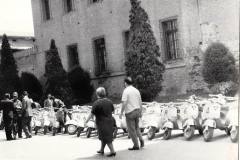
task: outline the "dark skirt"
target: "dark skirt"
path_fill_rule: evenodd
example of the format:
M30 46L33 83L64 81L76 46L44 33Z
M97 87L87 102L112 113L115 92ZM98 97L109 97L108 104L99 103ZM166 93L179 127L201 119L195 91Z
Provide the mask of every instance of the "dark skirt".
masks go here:
M105 118L101 118L101 120L97 121L97 125L98 135L99 139L104 143L111 143L113 140L113 135L115 123L115 119L112 117L103 117Z

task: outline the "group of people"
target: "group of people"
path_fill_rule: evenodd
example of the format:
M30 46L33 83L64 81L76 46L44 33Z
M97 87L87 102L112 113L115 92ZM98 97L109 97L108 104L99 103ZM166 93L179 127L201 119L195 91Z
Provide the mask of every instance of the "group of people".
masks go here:
M106 92L103 87L99 87L96 91L97 99L93 104L91 112L85 122L85 126L94 115L96 118L96 124L98 132L99 139L101 142L101 149L96 153L104 155L104 149L107 144L110 150L110 154L106 155L109 157L116 156L116 153L113 146L113 135L115 124L115 120L112 115L113 114L114 108L112 101L106 97ZM134 150L138 150L144 146L144 141L141 134L139 126L139 119L142 115L142 102L140 92L132 85L133 83L132 78L128 77L124 79L125 88L122 95L122 104L121 113L118 118L122 119L124 113L125 113L127 126L129 134L133 143L132 147L128 148L130 151Z
M27 138L31 138L31 120L33 115L32 110L32 106L33 100L28 97L28 93L24 90L22 101L18 100L18 93L14 92L12 96L13 97L12 101L10 98L10 94L6 93L4 99L0 103L0 110L3 110L3 119L5 127L6 136L7 140L11 140L16 139L16 134L20 138L22 138L22 130L23 130ZM89 120L95 116L98 133L99 140L101 141L101 148L97 153L104 155L104 151L106 144L109 148L111 153L106 156L111 157L116 155L113 144L113 137L114 127L116 127L116 122L112 115L114 111L114 107L112 101L106 97L106 91L104 87L100 87L96 89L97 100L93 104L91 112L85 122L85 126ZM125 112L126 121L129 134L134 145L127 150L134 150L138 150L144 146L144 141L141 134L139 126L139 119L142 115L142 102L140 92L133 85L132 78L128 77L124 79L125 88L122 95L122 103L121 114L118 116L121 120ZM60 108L64 106L64 104L61 100L57 99L50 94L48 94L47 98L44 102L44 108ZM13 131L13 137L11 136Z
M19 98L18 93L13 91L12 98L11 100L11 96L9 93L5 93L4 98L0 103L0 112L2 109L3 113L3 122L5 129L6 138L8 141L11 140L15 140L18 134L18 138L23 138L22 133L23 130L27 138L31 138L32 136L32 129L31 124L33 113L33 108L39 108L41 107L39 103L33 101L28 95L29 95L27 91L24 91L22 97L23 98ZM49 93L47 98L44 102L44 108L50 109L48 110L54 109L56 110L57 108L64 107L64 103L59 99L56 98L50 94ZM60 126L63 126L64 124L63 116L59 114L58 118L60 122Z

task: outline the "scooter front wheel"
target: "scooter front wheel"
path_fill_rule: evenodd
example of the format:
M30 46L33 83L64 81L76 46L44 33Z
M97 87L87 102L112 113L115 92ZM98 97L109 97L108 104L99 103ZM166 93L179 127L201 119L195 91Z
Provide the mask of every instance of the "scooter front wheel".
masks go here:
M171 137L171 135L172 129L168 128L166 128L163 135L163 139L166 140L170 139Z
M80 137L81 134L84 129L83 127L79 127L77 130L77 137Z
M148 140L151 140L155 137L156 129L155 127L150 127L150 129L148 131L147 136Z
M195 130L194 126L189 126L185 128L184 131L184 136L186 140L190 140L194 135Z
M74 135L77 131L77 126L72 124L71 124L67 126L67 131L69 134L70 135Z
M210 127L208 129L204 130L203 135L205 143L206 142L208 142L212 139L214 131L214 128Z
M239 130L237 126L236 130L230 132L230 138L232 142L237 142L238 140L239 134Z

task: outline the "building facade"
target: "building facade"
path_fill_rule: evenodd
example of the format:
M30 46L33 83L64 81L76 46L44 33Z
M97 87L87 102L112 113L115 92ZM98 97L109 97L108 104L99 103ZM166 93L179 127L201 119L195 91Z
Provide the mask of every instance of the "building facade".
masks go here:
M74 66L79 65L89 72L95 86L105 86L112 97L119 97L123 89L123 81L125 74L124 62L125 60L125 52L128 45L130 24L129 22L130 0L32 0L32 7L36 42L39 54L35 54L35 73L39 78L45 73L44 69L46 52L50 46L50 40L54 38L64 67L68 71L75 67ZM188 69L189 59L196 54L202 54L198 52L199 48L204 51L207 45L214 41L219 41L228 46L237 59L239 54L239 0L232 0L230 1L222 0L141 0L141 6L145 9L149 16L151 26L160 49L162 62L165 64L166 68L164 75L164 89L161 93L162 95L173 94L186 94L188 86Z

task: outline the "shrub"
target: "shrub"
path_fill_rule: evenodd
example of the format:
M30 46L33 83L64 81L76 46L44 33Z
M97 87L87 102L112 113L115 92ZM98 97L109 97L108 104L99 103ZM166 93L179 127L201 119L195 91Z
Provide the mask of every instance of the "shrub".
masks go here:
M130 17L129 22L130 20L130 42L129 46L127 50L126 61L125 63L127 76L131 76L136 87L140 90L142 97L143 101L151 101L162 89L162 80L163 82L162 74L165 69L164 65L159 61L160 54L159 47L156 42L153 32L150 25L148 16L144 9L140 6L140 2L137 0L130 0L131 4Z
M38 101L38 103L43 95L43 91L42 86L38 79L31 73L25 72L24 71L21 75L21 79L22 89L28 91L28 94L29 92L31 98L35 101Z
M68 108L73 102L73 96L71 87L67 77L67 74L63 67L61 60L59 56L57 48L54 40L51 40L51 43L49 51L47 52L45 68L45 76L47 79L44 95L46 96L49 93L53 94L55 97L61 99L67 106Z
M80 104L79 105L86 103L91 102L91 100L94 90L93 86L91 83L91 81L89 73L81 68L80 66L79 66L75 68L68 73L68 79L70 83L72 89L75 97L77 99L76 104Z
M202 71L204 79L207 83L213 85L217 83L231 81L236 82L238 81L237 70L235 64L235 60L233 56L230 52L228 48L227 48L221 43L212 43L207 49L204 55L203 69Z
M11 93L15 91L21 92L21 86L20 79L18 75L17 65L14 58L12 50L8 41L8 39L6 35L4 34L2 39L1 54L1 58L0 75L1 73L0 80L0 96L2 97L4 93L9 92L7 93Z
M222 94L228 96L235 96L235 95L237 92L239 88L237 83L231 82L233 81L229 81L227 82L221 82L214 85L210 88L210 92L213 94Z

